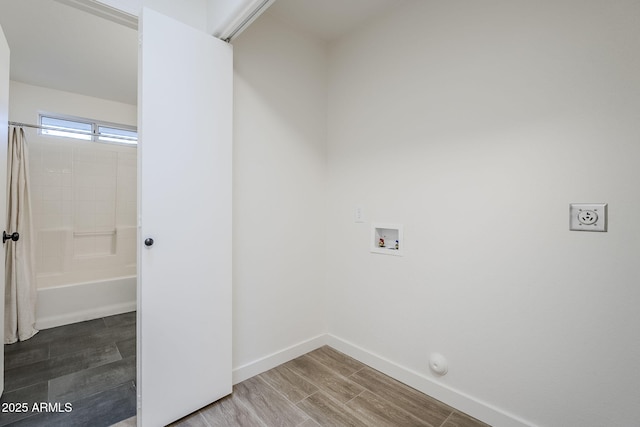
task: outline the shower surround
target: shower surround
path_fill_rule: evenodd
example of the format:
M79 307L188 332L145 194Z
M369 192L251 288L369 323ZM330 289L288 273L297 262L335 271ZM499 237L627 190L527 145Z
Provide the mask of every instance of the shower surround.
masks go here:
M38 292L37 327L44 328L135 310L136 266L137 156L135 147L39 135L32 129L28 136L30 152L30 170L34 225L36 240L36 273Z

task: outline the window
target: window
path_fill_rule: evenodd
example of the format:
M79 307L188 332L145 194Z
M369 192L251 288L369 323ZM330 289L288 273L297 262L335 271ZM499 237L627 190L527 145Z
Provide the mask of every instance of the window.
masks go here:
M137 144L137 132L133 130L129 130L120 128L104 126L98 126L98 139L101 141L115 142L131 144Z
M45 116L41 116L40 124L43 128L41 133L45 135L59 136L87 140L92 140L93 128L91 123L86 123Z
M91 141L132 145L137 145L137 132L135 128L127 126L101 122L87 119L49 115L40 115L41 134L45 135L58 136Z

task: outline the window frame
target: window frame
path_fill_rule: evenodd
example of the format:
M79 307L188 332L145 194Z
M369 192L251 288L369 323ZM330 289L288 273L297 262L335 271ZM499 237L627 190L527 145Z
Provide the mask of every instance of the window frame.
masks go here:
M138 141L137 127L128 125L74 116L43 112L39 112L38 124L40 127L38 134L49 137L58 137L69 138L81 141L93 142L126 146L131 147L137 147ZM91 132L71 129L57 129L50 125L43 124L43 118L57 120L61 120L74 123L91 126ZM106 128L128 132L135 132L135 139L128 137L121 137L111 134L100 134L100 128ZM59 132L58 134L48 132L48 131Z

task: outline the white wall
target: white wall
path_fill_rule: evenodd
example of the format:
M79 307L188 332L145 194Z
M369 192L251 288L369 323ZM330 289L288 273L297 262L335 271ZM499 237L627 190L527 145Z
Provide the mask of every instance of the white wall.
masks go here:
M137 115L136 106L119 102L36 86L15 81L11 81L10 98L10 120L37 124L40 112L50 112L80 117L97 118L104 117L105 121L132 126L136 126Z
M205 32L207 31L207 14L208 0L182 0L179 2L172 0L141 0L142 6L149 7L165 15Z
M261 365L259 360L327 332L324 312L326 192L326 51L324 44L290 30L268 15L263 15L234 42L234 159L233 294L234 363L235 381L270 365Z
M640 2L632 1L513 2L504 0L455 2L417 1L340 41L330 49L328 140L329 188L328 313L329 331L345 349L359 349L430 393L497 425L509 423L487 407L539 426L627 426L640 424L640 340L640 274L637 267L640 235L638 184L640 180L640 26ZM609 230L606 234L568 231L568 205L572 202L609 202ZM404 224L405 257L394 257L368 253L370 220ZM430 353L441 352L450 362L449 374L440 378L429 372L427 361ZM367 224L353 223L353 209L362 205Z

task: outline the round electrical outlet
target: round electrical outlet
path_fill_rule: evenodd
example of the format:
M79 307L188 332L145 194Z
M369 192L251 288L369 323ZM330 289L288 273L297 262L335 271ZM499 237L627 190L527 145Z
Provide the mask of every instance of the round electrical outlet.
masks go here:
M598 218L598 214L594 211L590 210L581 210L578 214L578 220L583 224L587 225L591 225L597 222Z
M569 213L570 220L569 225L570 230L575 231L587 231L606 232L607 230L608 205L605 203L571 203Z

